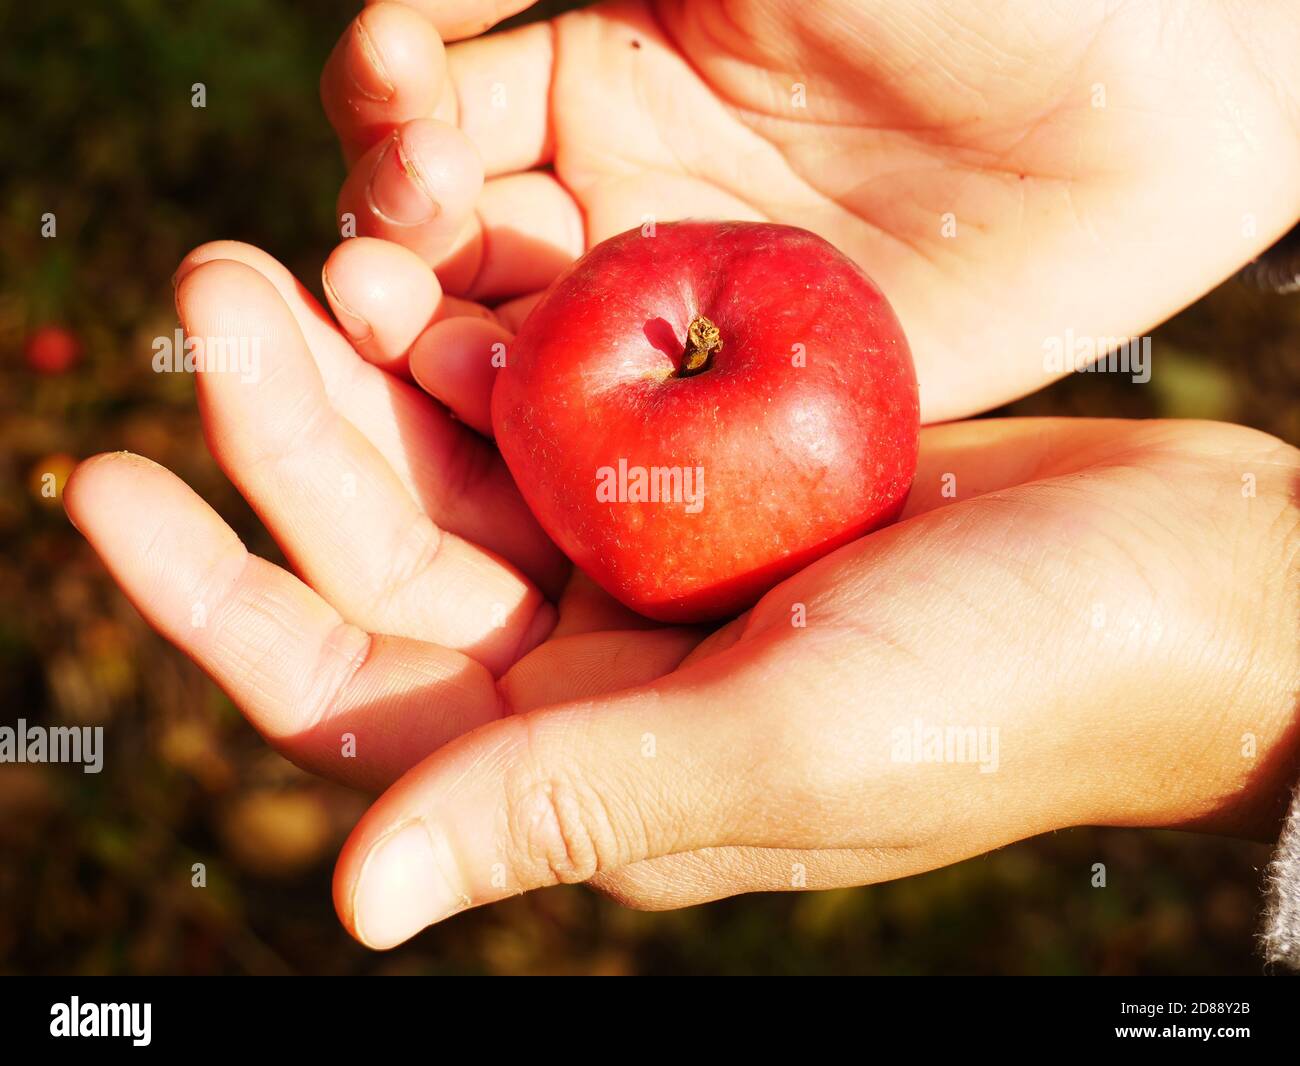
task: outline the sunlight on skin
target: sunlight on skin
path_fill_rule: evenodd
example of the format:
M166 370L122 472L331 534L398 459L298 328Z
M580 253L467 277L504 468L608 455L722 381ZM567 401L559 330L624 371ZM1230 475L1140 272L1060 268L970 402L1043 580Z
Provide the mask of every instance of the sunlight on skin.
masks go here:
M1255 431L1211 424L1035 419L953 424L924 430L917 486L902 523L841 549L772 591L751 611L702 644L699 630L627 630L626 612L580 581L558 603L560 628L572 602L584 620L547 642L555 618L520 629L516 660L496 685L474 655L414 639L371 636L351 619L375 601L361 570L324 598L348 522L317 506L289 515L274 477L243 477L231 456L275 443L277 417L315 395L309 353L277 288L246 262L221 259L189 271L177 291L184 318L210 303L278 338L257 403L223 411L222 389L200 388L211 447L316 589L246 554L219 518L165 470L125 455L83 463L64 490L69 512L147 619L210 672L280 751L311 769L363 787L382 787L433 751L390 789L356 829L340 862L335 891L347 925L375 947L395 943L449 911L555 881L593 879L624 900L658 907L772 886L772 855L744 862L747 849L792 849L820 887L912 873L1053 827L1080 823L1186 825L1263 835L1271 824L1289 747L1290 679L1300 667L1294 609L1276 578L1294 526L1297 452ZM922 712L942 722L955 708L933 705L934 685L963 676L962 713L1005 737L1000 773L961 779L971 767L898 765L889 758L889 736ZM337 415L322 421L317 445L351 466L385 461L366 436ZM392 499L367 505L361 517L401 515L403 483L377 471L365 479ZM457 618L432 600L405 625L440 632ZM1190 729L1207 742L1172 765L1168 737ZM196 599L215 605L207 626L196 631L187 621ZM372 851L392 836L396 852L371 864L368 887L359 883ZM338 757L340 727L358 737L359 759ZM1259 759L1243 762L1237 744L1244 731L1258 736ZM158 531L114 518L120 511L151 514ZM466 601L459 614L470 623L487 609ZM1111 608L1104 626L1089 618L1095 603ZM1242 496L1243 471L1256 478L1256 496ZM383 374L354 354L356 373ZM967 813L952 819L957 791Z
M770 861L741 862L752 849L784 849L822 888L885 879L932 868L1047 830L1079 824L1187 826L1264 836L1274 829L1295 749L1292 679L1300 672L1300 599L1276 577L1280 561L1293 551L1300 453L1253 431L1210 424L1027 420L993 425L993 442L982 441L983 423L943 427L945 457L961 484L967 471L1018 467L997 454L1037 438L1039 467L1053 476L929 510L836 552L770 592L726 638L652 685L541 709L484 727L438 751L384 795L352 834L336 875L336 899L345 921L366 942L385 947L458 910L559 881L599 880L618 897L661 907L753 890L801 887ZM893 748L918 719L994 730L1002 753L991 774L963 762L898 762ZM540 657L557 674L573 649L542 646L507 678ZM1247 502L1240 493L1242 471L1256 471L1263 495ZM1242 759L1241 737L1257 739L1258 757ZM1174 736L1197 736L1195 746L1170 745ZM919 481L938 480L927 461ZM1270 598L1263 624L1256 597ZM797 605L807 625L790 624Z
M1139 336L1218 282L1281 235L1300 213L1300 31L1284 5L1200 4L1191 18L1159 5L974 5L770 2L726 9L716 3L600 4L539 25L448 46L444 79L441 47L413 33L422 11L448 22L450 4L370 5L363 15L376 57L393 53L394 96L383 103L360 96L338 61L326 68L321 92L345 145L375 143L409 120L434 117L467 138L482 159L488 182L477 216L456 206L457 238L432 239L422 226L389 230L350 192L369 179L367 160L349 180L339 209L356 211L360 229L407 243L439 268L447 291L475 296L479 276L496 298L528 292L585 246L646 221L711 216L778 221L810 228L852 255L886 292L905 326L917 361L925 421L960 418L1024 395L1061 373L1044 367L1044 344L1067 334L1101 337ZM486 192L517 173L551 163L559 184ZM460 24L491 22L520 5L462 7ZM352 27L335 54L356 49ZM575 247L574 220L586 223Z
M711 4L605 5L445 51L438 36L474 33L519 5L371 4L329 58L321 93L355 169L339 200L363 231L407 247L360 241L330 257L325 288L342 330L278 262L250 246L221 241L192 252L177 275L178 310L190 333L237 330L263 339L268 372L252 389L201 374L198 393L209 447L301 576L249 556L224 522L172 474L135 456L103 455L81 464L63 493L68 513L147 620L207 671L283 754L313 771L383 794L347 841L335 876L335 902L348 929L373 947L391 946L453 911L559 881L588 881L636 907L678 906L747 891L858 884L932 868L1038 832L1073 824L1167 825L1268 836L1295 756L1293 679L1300 673L1300 604L1283 575L1296 552L1298 452L1253 430L1212 424L1039 419L946 424L923 430L920 470L902 521L814 563L717 631L658 627L630 615L568 566L539 530L484 433L491 375L472 372L472 349L508 334L531 295L587 245L644 220L702 214L769 218L817 230L855 257L889 294L913 340L928 419L963 416L1045 384L1044 337L1136 334L1203 291L1285 230L1300 210L1295 104L1266 61L1296 54L1293 20L1244 8L1231 35L1216 7L1172 27L1138 4L1105 18L1077 8L947 16L924 6L752 4L740 26ZM919 719L998 731L997 767L896 759L897 738ZM357 737L357 758L340 757L342 730ZM1246 19L1265 44L1243 53ZM447 299L507 301L495 312ZM190 622L196 601L210 607L204 628Z

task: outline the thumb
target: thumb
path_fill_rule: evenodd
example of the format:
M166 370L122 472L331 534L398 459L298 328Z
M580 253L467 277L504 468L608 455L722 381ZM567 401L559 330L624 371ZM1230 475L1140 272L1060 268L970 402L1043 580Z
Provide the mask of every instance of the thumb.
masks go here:
M501 719L460 738L411 769L371 807L346 842L335 873L334 894L339 916L355 937L373 948L388 948L460 910L556 883L575 883L640 860L736 840L736 815L751 805L753 753L740 732L744 705L712 659L688 671L602 700L566 704Z

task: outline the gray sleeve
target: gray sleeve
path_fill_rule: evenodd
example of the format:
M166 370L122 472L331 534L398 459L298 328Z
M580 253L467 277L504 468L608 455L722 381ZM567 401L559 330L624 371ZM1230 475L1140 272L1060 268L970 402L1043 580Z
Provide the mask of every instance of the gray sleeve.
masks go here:
M1263 952L1268 962L1300 970L1300 785L1296 787L1274 857L1266 870L1265 882L1267 895L1263 928L1260 937ZM1300 225L1296 225L1273 246L1239 273L1240 280L1262 290L1280 294L1300 293Z
M1264 955L1268 963L1300 970L1300 784L1293 795L1276 851L1266 871L1265 880L1267 897L1260 940Z
M1238 274L1239 281L1265 292L1280 294L1300 293L1300 225L1297 225L1255 260L1241 269Z

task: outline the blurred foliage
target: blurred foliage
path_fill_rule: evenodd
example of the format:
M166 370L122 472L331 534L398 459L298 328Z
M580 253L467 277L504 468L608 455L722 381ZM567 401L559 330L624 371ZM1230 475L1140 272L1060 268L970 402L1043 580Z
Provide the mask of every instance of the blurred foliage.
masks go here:
M107 726L105 772L89 776L69 767L0 765L0 972L17 973L1052 973L1259 972L1251 947L1263 846L1173 833L1083 830L1058 833L924 876L857 890L742 898L678 913L632 913L578 888L555 889L462 916L384 956L363 951L336 924L330 900L331 861L365 798L308 777L268 750L219 691L140 621L42 487L46 473L60 489L75 456L124 447L165 463L207 498L259 554L279 554L206 454L188 379L149 372L150 342L176 326L168 279L184 252L206 239L236 237L266 247L316 290L320 264L336 238L332 205L344 171L316 98L317 75L356 0L123 0L101 3L6 4L0 82L0 463L0 720ZM1136 386L1120 375L1079 374L1002 412L1230 418L1300 441L1300 300L1270 299L1227 284L1167 324L1155 335L1153 383ZM74 373L36 375L20 354L33 329L60 322L80 338L83 361ZM1108 865L1109 889L1089 887L1092 863ZM40 216L57 214L57 239L41 239ZM192 863L206 864L208 888L191 888ZM193 83L206 84L207 108L191 107Z

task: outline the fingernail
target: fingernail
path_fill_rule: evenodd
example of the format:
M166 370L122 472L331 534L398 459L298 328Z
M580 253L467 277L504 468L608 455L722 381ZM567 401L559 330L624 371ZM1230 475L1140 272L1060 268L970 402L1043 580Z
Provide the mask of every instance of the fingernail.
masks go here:
M368 192L371 205L380 215L392 222L402 225L415 225L429 221L437 215L439 206L425 186L414 164L404 153L400 136L396 136L385 148L378 159L370 180Z
M193 267L187 260L183 260L171 277L174 297L178 289L180 282L192 271Z
M362 96L375 101L383 102L391 99L395 90L372 39L359 18L354 24L354 46L346 50L346 71L354 87Z
M450 848L445 839L429 829L423 821L413 821L383 838L372 848L364 861L354 894L354 921L358 937L370 947L382 949L397 945L427 926L439 921L468 906L469 900L463 890L458 889L459 880Z
M350 338L355 342L359 343L369 340L374 332L369 322L350 308L340 297L326 270L322 270L322 284L338 321Z

